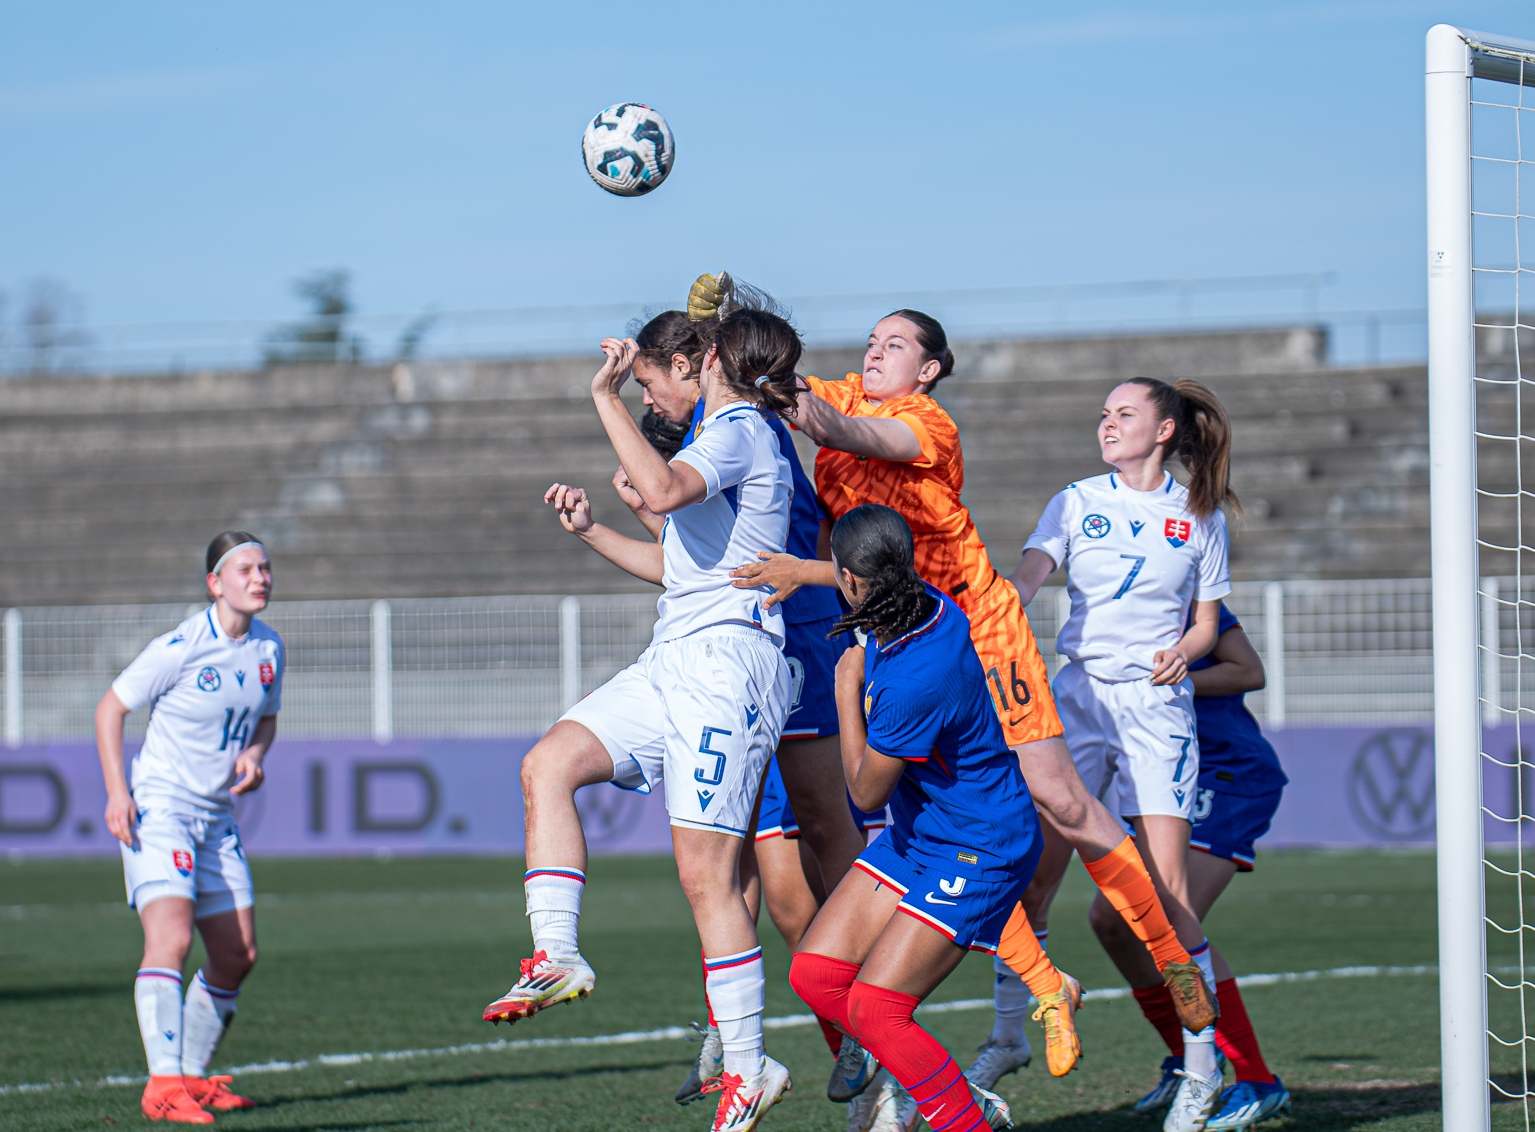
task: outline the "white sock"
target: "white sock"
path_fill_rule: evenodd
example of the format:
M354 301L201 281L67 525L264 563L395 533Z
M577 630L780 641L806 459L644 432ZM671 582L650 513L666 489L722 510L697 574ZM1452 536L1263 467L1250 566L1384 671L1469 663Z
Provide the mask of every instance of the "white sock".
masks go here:
M1186 1072L1197 1075L1207 1080L1216 1074L1217 1064L1215 1038L1215 1028L1212 1024L1196 1034L1186 1029L1182 1030L1185 1045L1184 1066Z
M584 871L569 866L529 869L525 875L526 904L536 951L541 950L555 958L573 958L579 955L577 931L582 893L584 888Z
M761 950L760 945L742 953L705 959L707 994L720 1032L724 1054L723 1071L740 1075L744 1080L763 1072L765 1053L762 1028L762 1018L765 1002L765 972Z
M154 968L140 968L135 983L134 998L150 1076L180 1076L182 1072L182 1004L180 972L172 969Z
M996 976L994 991L994 1021L991 1036L993 1041L1000 1045L1009 1046L1019 1045L1024 1039L1024 1023L1032 996L1020 977L998 957L993 959Z
M1213 966L1213 959L1208 938L1202 941L1199 947L1190 951L1190 955L1197 963L1207 982L1211 993L1215 992L1216 982Z
M201 968L188 983L182 1013L183 1036L181 1055L181 1072L184 1076L201 1078L206 1077L208 1067L236 1013L236 1001L241 991L214 987L207 983Z

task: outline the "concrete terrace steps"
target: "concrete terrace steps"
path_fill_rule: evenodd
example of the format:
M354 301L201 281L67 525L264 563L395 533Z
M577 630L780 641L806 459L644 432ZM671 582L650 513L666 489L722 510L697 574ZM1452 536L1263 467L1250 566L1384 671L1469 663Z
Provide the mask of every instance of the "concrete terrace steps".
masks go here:
M295 367L252 373L0 382L0 549L0 604L196 600L201 594L200 552L215 531L232 526L253 529L273 546L283 598L459 595L500 592L655 592L594 555L561 530L540 495L556 478L591 488L598 519L637 537L643 532L608 486L615 460L587 396L596 358L528 362L425 364L391 367ZM1199 376L1215 389L1234 416L1237 452L1233 481L1254 512L1233 543L1238 577L1406 575L1426 570L1426 388L1422 367L1330 371L1322 365L1326 337L1310 327L1260 332L959 345L957 373L938 389L960 426L967 459L966 498L1000 568L1009 569L1046 500L1069 480L1101 473L1094 433L1101 399L1114 382L1137 373ZM862 350L810 352L800 370L838 377L861 364ZM112 571L99 568L102 547L110 547ZM1492 452L1488 469L1508 464Z

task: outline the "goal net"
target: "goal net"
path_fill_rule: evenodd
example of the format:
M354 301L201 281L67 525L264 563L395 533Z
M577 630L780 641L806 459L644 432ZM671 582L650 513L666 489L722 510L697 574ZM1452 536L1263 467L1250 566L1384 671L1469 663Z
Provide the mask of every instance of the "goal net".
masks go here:
M1535 856L1524 853L1527 836L1535 852L1535 743L1526 751L1522 739L1535 736L1535 556L1528 578L1522 567L1535 550L1535 525L1526 539L1522 509L1535 501L1535 416L1523 417L1526 391L1535 415L1535 43L1438 25L1427 34L1426 91L1431 499L1442 1078L1445 1129L1460 1132L1487 1129L1496 1103L1502 1124L1530 1126L1533 1100L1528 1064L1535 1049L1535 970L1525 956L1535 930Z

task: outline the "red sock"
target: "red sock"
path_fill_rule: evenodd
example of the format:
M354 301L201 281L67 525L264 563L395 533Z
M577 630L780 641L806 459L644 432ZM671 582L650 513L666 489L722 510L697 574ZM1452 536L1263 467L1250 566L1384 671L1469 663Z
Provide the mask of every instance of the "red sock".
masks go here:
M828 1045L834 1057L840 1054L842 1040L844 1036L828 1018L817 1015L817 1022Z
M1133 994L1145 1017L1157 1031L1173 1056L1180 1057L1184 1055L1183 1031L1169 989L1164 985L1159 985L1133 988Z
M708 972L707 963L707 956L701 951L701 961L705 978L705 998L707 1014L707 1026L717 1028L717 1023L713 1012L712 1005L708 998L707 987L707 976Z
M1262 1055L1236 981L1232 978L1216 983L1216 991L1221 1013L1216 1028L1216 1042L1231 1062L1238 1081L1270 1083L1275 1080Z
M913 1012L921 999L862 982L855 982L848 996L851 1028L863 1044L911 1095L933 1132L989 1132L987 1121L972 1098L967 1081L948 1051L914 1021Z
M841 1026L851 1032L847 1011L849 990L860 971L859 966L816 953L801 952L794 955L791 962L790 981L792 987L802 1000L821 1018ZM840 1050L840 1034L837 1044Z

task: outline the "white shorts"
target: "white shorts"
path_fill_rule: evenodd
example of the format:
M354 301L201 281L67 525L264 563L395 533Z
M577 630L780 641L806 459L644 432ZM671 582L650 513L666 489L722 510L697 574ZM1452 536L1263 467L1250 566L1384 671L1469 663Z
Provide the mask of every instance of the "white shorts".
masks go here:
M149 903L164 896L194 900L194 917L198 919L254 905L252 877L231 815L211 819L191 814L162 798L135 799L139 814L133 847L121 846L128 904L141 911Z
M746 627L714 626L685 637L651 645L634 663L580 701L561 718L585 725L603 743L614 762L614 785L646 794L662 782L671 825L745 836L763 772L779 740L789 711L791 675L782 653L769 635Z
M1199 770L1199 756L1192 684L1187 678L1178 685L1154 686L1147 679L1113 683L1098 680L1070 662L1061 669L1052 686L1070 753L1087 787L1115 814L1125 818L1142 815L1168 815L1192 820Z

